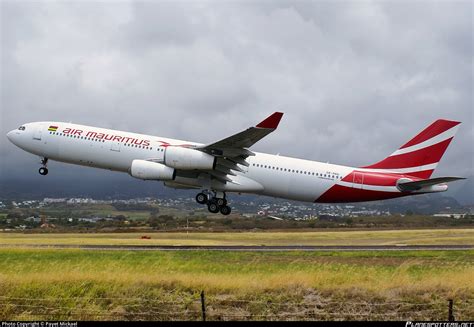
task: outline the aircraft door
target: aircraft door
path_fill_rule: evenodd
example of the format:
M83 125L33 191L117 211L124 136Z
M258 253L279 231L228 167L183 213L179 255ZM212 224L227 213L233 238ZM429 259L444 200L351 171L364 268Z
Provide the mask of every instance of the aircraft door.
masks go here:
M359 172L354 172L353 181L353 188L362 189L363 187L364 176L363 173Z

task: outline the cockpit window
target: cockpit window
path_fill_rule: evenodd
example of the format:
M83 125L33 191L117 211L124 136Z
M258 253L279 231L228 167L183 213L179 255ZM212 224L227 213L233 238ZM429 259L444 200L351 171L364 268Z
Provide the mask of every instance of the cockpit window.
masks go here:
M26 127L25 126L21 126L17 129L19 130L23 130L22 131L26 129Z

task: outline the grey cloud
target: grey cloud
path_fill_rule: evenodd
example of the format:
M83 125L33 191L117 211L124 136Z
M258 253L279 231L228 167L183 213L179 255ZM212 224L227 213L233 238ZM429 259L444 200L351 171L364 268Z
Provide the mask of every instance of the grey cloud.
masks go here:
M464 123L439 167L439 174L474 175L472 142L474 138L472 91L472 4L468 2L254 2L227 3L217 2L134 2L21 3L2 1L1 88L1 135L23 122L42 120L68 121L204 142L210 142L252 125L277 109L286 113L279 130L255 146L254 150L351 165L364 165L382 159L437 118L458 119ZM1 174L36 174L35 160L9 144L5 137L0 137Z
M152 49L157 46L174 45L187 45L199 37L199 33L203 26L199 26L199 20L195 18L195 12L196 8L192 5L181 2L163 2L154 4L149 2L135 2L130 7L131 15L130 20L121 26L117 38L124 42L125 50L134 51L139 55L145 49Z

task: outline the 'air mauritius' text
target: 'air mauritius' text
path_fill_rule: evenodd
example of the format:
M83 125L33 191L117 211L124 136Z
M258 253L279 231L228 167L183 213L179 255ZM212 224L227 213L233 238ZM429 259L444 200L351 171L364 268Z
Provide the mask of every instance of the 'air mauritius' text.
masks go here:
M67 128L62 131L63 134L70 135L74 135L87 137L101 140L105 140L119 142L127 144L134 144L143 146L147 147L151 145L149 140L144 140L131 137L126 137L118 135L111 134L99 133L91 131L85 132L83 130L77 129Z

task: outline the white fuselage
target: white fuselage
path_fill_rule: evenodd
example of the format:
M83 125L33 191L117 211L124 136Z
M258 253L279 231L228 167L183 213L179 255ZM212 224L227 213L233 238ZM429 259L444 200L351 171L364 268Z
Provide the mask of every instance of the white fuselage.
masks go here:
M380 200L415 194L447 191L447 185L436 179L427 181L456 131L459 123L443 120L439 120L428 128L430 132L422 132L410 142L379 163L362 168L356 168L249 151L243 148L240 149L247 159L229 154L229 158L221 153L208 154L202 151L203 144L167 138L62 122L36 122L23 125L7 134L10 141L25 151L41 156L45 166L48 159L68 163L128 173L134 177L147 180L161 180L167 186L175 188L192 188L212 191L217 195L222 193L225 200L225 192L251 193L309 202L354 202ZM219 205L222 214L230 214L230 209L224 205ZM265 129L270 124L267 120L256 126ZM43 167L38 171L43 175L47 174L47 167ZM210 203L210 212L216 212ZM437 127L445 126L446 132ZM247 135L254 133L254 128Z
M16 145L28 152L57 161L74 164L123 172L129 172L133 160L140 159L158 161L162 161L167 146L181 145L201 145L198 143L147 135L61 122L37 122L23 125L26 130L15 130L8 133L8 138ZM253 193L296 200L313 202L345 176L352 172L354 168L276 155L255 152L255 156L247 157L248 167L242 166L244 172L235 172L234 180L238 183L230 183L220 184L218 191L231 192ZM178 174L175 181L176 185L188 186L198 188L207 188L209 181L205 176L191 177ZM48 126L57 126L57 130L48 130Z

